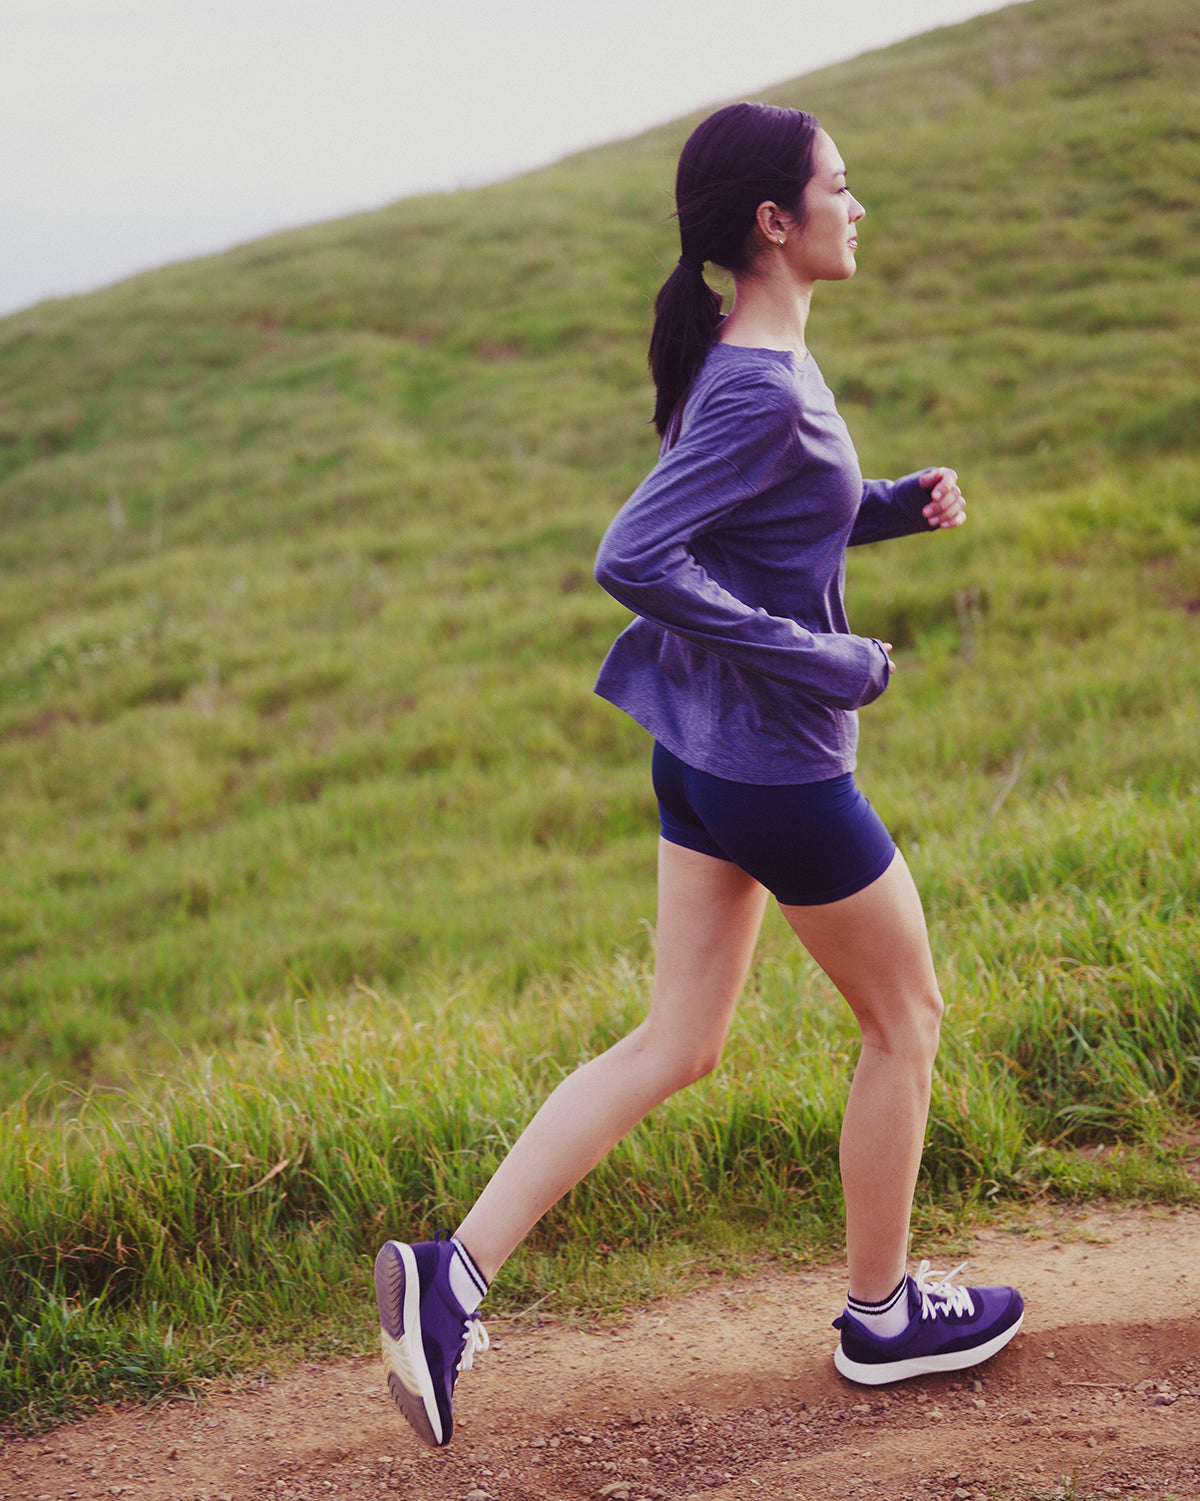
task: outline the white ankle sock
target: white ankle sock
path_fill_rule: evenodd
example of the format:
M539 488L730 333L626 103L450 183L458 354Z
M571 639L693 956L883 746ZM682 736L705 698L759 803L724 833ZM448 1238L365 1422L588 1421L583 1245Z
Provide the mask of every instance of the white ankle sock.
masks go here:
M879 1303L864 1303L851 1297L847 1297L847 1310L871 1333L880 1338L894 1338L906 1329L910 1320L907 1295L907 1276L905 1276L893 1293Z
M449 1278L451 1290L467 1314L475 1313L487 1291L489 1284L475 1264L466 1247L456 1238L452 1238L451 1242L455 1249L455 1255L451 1258L449 1266Z

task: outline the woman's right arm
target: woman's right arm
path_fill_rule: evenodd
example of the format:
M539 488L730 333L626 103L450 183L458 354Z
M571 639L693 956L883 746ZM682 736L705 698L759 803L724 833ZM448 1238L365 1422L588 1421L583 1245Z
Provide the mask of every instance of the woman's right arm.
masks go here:
M721 393L705 416L710 437L718 429L724 438L720 452L704 451L705 431L691 433L666 454L621 509L602 540L595 564L595 579L633 612L750 672L793 687L835 708L854 709L872 701L886 688L890 673L888 657L880 642L847 634L811 632L791 619L751 606L728 591L697 561L691 545L696 537L714 529L744 501L781 480L795 465L796 423L760 388L740 387Z

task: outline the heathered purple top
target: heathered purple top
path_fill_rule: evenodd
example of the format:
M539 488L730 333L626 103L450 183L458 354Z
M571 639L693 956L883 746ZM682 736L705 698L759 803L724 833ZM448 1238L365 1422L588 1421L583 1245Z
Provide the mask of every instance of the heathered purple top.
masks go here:
M878 641L850 634L843 598L846 547L931 529L921 511L929 498L914 474L898 481L864 481L848 432L813 356L715 343L686 401L677 439L617 514L600 544L595 567L597 582L638 616L615 641L600 671L596 692L627 712L685 764L730 780L766 785L820 781L855 769L858 708L882 694L889 680L887 655Z

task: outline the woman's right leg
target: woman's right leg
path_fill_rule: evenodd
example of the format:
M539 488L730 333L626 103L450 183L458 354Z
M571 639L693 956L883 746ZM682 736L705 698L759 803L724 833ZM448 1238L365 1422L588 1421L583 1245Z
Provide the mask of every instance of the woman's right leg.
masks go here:
M903 857L897 852L885 873L853 896L825 905L781 908L790 925L851 1007L862 1033L862 1049L852 1082L842 1130L841 1165L847 1224L847 1252L851 1295L868 1303L886 1298L902 1277L907 1257L911 1205L921 1159L942 1008L921 902Z
M883 876L849 898L823 906L782 908L789 922L853 1009L862 1033L862 1048L843 1122L841 1153L851 1302L837 1324L842 1336L833 1358L839 1372L860 1383L875 1386L929 1372L965 1369L990 1357L1012 1339L1022 1325L1023 1301L1010 1287L969 1288L949 1285L954 1274L933 1273L923 1261L915 1279L904 1277L912 1200L922 1151L942 1005L934 973L920 901L904 860L898 853Z
M767 894L759 883L732 864L661 839L659 853L655 973L651 1006L646 1020L607 1051L571 1074L554 1090L512 1148L455 1234L489 1281L535 1223L658 1103L716 1067L755 948Z

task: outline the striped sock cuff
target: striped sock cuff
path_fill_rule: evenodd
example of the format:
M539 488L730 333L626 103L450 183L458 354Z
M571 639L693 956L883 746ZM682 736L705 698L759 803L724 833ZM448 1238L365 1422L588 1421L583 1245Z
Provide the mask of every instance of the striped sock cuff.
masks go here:
M455 1237L451 1237L451 1243L456 1250L451 1260L449 1270L451 1289L467 1313L474 1313L488 1290L489 1284L476 1265L465 1245Z
M879 1316L888 1312L897 1304L905 1292L907 1283L907 1276L904 1276L893 1292L880 1302L874 1303L869 1303L858 1300L850 1296L847 1297L847 1307L853 1313Z

